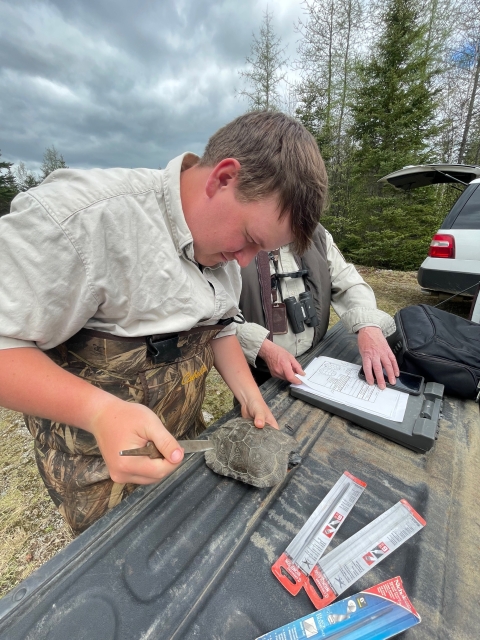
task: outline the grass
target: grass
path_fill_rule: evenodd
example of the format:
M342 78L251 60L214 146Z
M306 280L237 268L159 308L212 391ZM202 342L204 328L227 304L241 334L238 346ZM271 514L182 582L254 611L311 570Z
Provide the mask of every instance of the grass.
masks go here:
M378 307L393 316L400 309L413 304L428 304L434 306L441 303L439 309L467 318L471 307L471 298L455 298L447 303L446 299L451 295L443 294L428 295L422 292L416 278L416 272L403 272L378 269L371 267L356 266L358 271L375 292Z
M233 395L229 388L215 368L212 368L207 378L206 387L206 395L203 407L204 418L207 425L212 423L223 415L233 407Z
M33 442L20 414L0 409L0 597L20 582L64 547L73 539L73 535L58 513L41 481L36 468L33 451ZM426 303L434 305L439 302L438 296L425 296L416 282L416 272L398 272L358 266L359 272L372 287L376 295L378 307L392 315L399 309L412 304ZM207 425L232 408L233 395L214 368L207 377L207 394L203 407ZM468 317L471 301L456 299L439 307L463 317ZM338 321L338 317L332 310L330 327Z
M22 415L0 408L0 532L0 595L3 595L45 562L73 539L73 535L54 506L41 480L36 467L33 450L33 441L24 424Z

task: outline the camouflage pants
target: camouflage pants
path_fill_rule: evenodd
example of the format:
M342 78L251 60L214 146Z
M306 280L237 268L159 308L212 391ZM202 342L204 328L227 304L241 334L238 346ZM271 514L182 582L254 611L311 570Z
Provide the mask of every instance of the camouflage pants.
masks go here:
M83 330L63 344L46 353L61 367L127 402L141 403L149 407L176 438L194 438L205 429L201 408L205 393L206 377L213 364L213 352L210 341L223 327L197 328L174 337L174 361L153 364L148 354L145 338L124 339L94 331ZM52 499L74 532L80 533L134 490L137 485L115 483L110 479L108 470L93 435L81 429L31 416L25 416L26 425L35 439L36 462L43 480Z

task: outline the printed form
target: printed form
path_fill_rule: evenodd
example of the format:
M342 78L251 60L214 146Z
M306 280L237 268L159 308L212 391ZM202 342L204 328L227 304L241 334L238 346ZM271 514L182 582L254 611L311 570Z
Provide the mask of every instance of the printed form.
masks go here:
M357 376L361 366L328 357L322 356L313 360L305 369L306 376L296 376L303 380L302 385L292 385L310 392L322 397L330 398L336 402L397 422L403 421L408 400L408 394L389 388L381 391L377 385L369 385Z

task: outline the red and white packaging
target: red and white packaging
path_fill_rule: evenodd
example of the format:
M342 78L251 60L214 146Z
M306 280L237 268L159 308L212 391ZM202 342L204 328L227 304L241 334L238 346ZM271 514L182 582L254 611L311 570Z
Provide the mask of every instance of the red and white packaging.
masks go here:
M403 499L351 537L345 541L316 564L310 575L311 580L315 583L315 588L310 581L303 585L310 599L317 609L327 606L356 581L385 558L426 525L425 521L411 506L407 501Z
M315 567L347 516L366 487L366 483L358 479L346 470L341 477L324 498L291 542L285 551L272 567L273 573L281 583L292 595L296 595L309 581L308 577Z

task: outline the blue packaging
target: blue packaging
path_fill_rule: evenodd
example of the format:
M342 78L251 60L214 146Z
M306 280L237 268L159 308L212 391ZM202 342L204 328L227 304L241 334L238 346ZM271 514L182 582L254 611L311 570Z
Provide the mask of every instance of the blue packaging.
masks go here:
M277 629L261 636L255 640L317 640L321 639L334 640L386 640L419 623L421 619L406 595L401 578L396 577L351 596Z

